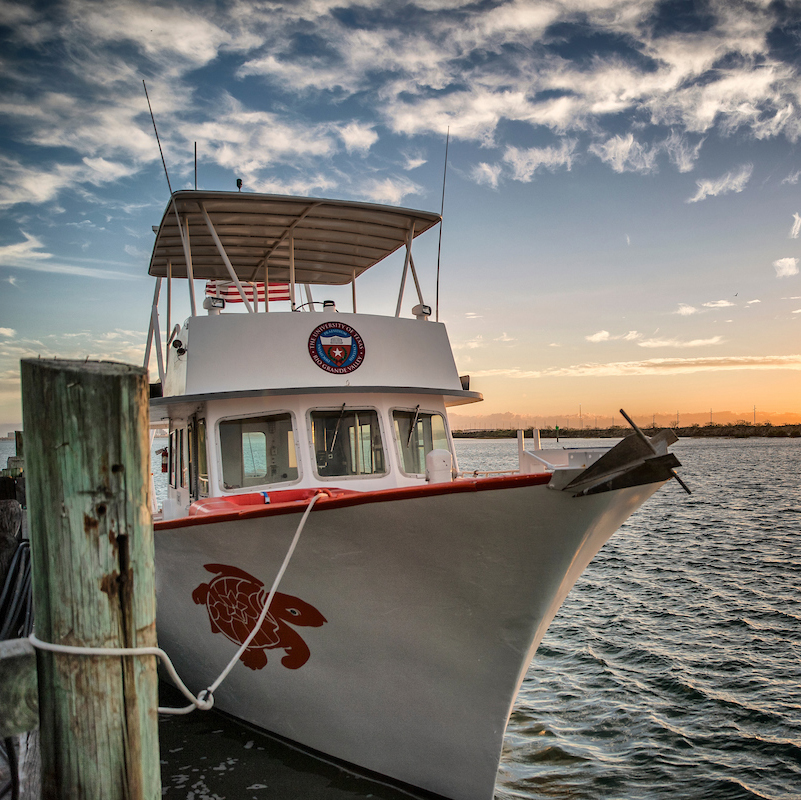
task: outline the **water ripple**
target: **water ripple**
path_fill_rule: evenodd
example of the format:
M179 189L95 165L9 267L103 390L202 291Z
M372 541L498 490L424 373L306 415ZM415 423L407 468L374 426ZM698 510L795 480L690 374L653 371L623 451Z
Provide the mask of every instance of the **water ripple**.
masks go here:
M675 484L668 484L604 547L577 584L551 626L528 673L509 724L496 794L498 800L549 798L577 800L697 800L800 800L801 784L801 440L681 440L674 448L685 467L680 471L695 493L686 498ZM495 464L516 455L516 442L459 440L457 444L461 468L504 468Z

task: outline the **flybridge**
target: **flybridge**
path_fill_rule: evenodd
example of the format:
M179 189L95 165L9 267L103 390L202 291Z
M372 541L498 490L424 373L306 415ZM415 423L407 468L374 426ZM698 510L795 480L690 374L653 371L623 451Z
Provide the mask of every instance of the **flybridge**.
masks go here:
M432 310L424 301L412 252L413 239L441 222L440 214L365 203L259 194L186 190L172 194L158 229L148 272L157 278L145 359L146 367L155 343L163 400L226 392L302 391L311 388L340 387L370 391L409 390L433 392L447 397L448 404L480 400L458 376L444 326L427 322ZM394 319L356 314L355 278L403 247L406 251ZM289 299L293 311L313 311L311 285L343 285L352 284L352 308L347 315L327 306L317 318L327 328L315 339L307 317L294 314L264 317L273 299ZM191 315L186 324L171 328L172 278L188 279ZM412 276L418 301L412 310L417 320L399 319L408 274ZM163 279L167 278L167 357L162 352L159 307ZM194 280L206 280L210 295L203 303L210 316L198 316ZM219 314L226 301L243 303L249 314ZM194 358L184 358L191 337ZM300 289L305 289L307 302L300 303ZM378 357L380 353L394 353L392 359Z
M411 268L421 304L422 298L411 252L412 240L441 221L440 214L364 203L271 195L186 190L173 193L159 226L148 273L158 278L182 278L231 281L240 289L243 282L288 282L293 304L298 284L345 285L400 248L407 247L402 282ZM248 310L256 310L242 294Z

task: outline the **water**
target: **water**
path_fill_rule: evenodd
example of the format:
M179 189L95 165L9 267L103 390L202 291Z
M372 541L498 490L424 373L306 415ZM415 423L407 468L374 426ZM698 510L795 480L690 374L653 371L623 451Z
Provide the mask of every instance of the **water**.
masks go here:
M495 799L646 800L669 798L722 800L801 799L801 439L683 439L672 448L684 465L680 472L694 493L688 498L674 482L665 487L607 543L577 583L550 628L527 675L508 728ZM161 722L164 793L169 797L242 797L401 798L400 794L277 746L271 739L213 714ZM513 468L518 456L514 440L456 440L460 467L465 470ZM609 445L611 441L565 440L558 446ZM161 491L160 459L153 458L158 497ZM13 443L1 442L0 460L13 453ZM294 794L280 776L294 774Z
M672 447L684 465L680 472L694 493L688 498L674 482L665 487L607 543L577 583L550 628L527 675L508 729L496 793L498 800L517 798L616 798L801 799L801 471L801 440L683 440ZM501 469L514 463L516 448L512 441L457 441L461 469ZM570 440L568 447L591 443Z

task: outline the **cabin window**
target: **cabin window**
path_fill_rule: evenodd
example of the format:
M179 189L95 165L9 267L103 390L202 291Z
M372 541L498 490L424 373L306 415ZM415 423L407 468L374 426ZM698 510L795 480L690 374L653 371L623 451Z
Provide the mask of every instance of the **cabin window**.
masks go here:
M181 428L178 432L178 456L179 478L181 488L186 488L188 483L187 478L187 471L184 445L185 435L185 429Z
M312 439L318 473L321 477L374 475L386 473L385 459L377 413L373 410L359 409L346 409L344 405L340 409L311 412Z
M177 488L177 430L172 430L169 435L169 485L174 488Z
M206 423L205 419L197 419L197 448L198 492L200 497L209 497L209 488L208 465L206 439Z
M393 410L393 417L395 434L400 453L402 470L409 474L425 474L426 470L425 458L428 452L435 449L450 450L444 420L441 414L420 411L419 408L414 410Z
M190 494L195 500L199 497L208 497L208 474L206 444L206 426L205 419L192 416L187 431L189 458L188 457Z
M291 414L285 413L220 421L219 427L223 485L225 489L235 489L260 485L294 481L298 479L298 471L295 442Z

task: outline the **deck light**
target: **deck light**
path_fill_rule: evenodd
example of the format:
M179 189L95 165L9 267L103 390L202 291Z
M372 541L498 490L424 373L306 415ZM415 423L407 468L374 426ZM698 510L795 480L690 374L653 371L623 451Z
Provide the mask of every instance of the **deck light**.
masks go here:
M220 310L225 308L226 302L224 298L222 297L209 296L204 299L203 304L204 309L208 310L209 314L219 314Z

